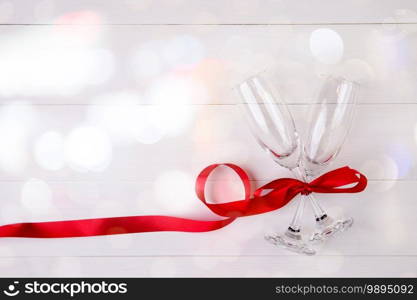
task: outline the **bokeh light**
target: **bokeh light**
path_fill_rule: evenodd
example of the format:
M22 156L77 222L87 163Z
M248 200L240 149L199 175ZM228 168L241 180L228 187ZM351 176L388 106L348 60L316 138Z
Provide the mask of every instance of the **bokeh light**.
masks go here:
M21 48L18 50L2 50L7 53L0 53L0 93L5 96L26 95L69 95L78 93L84 87L91 84L98 84L108 79L113 70L113 59L112 55L108 50L100 49L51 49L49 53L45 53L44 49L33 49ZM48 48L54 47L49 44Z
M389 180L383 180L377 183L376 188L380 191L387 191L394 187L399 176L399 168L395 160L389 156L384 154L380 154L378 155L374 155L373 159L366 160L360 168L361 172L368 175L368 177L372 178L383 179L391 179Z
M35 143L34 154L35 159L39 166L47 170L58 170L64 167L65 163L64 150L64 137L60 133L53 131L48 131L40 136Z
M199 39L191 35L179 35L168 39L152 40L142 44L136 49L133 50L130 62L130 67L138 81L141 82L145 79L149 79L166 72L179 72L188 71L196 68L205 57L205 50L204 46Z
M157 118L158 116L157 125L168 136L174 137L182 134L189 129L193 119L194 113L196 108L188 105L168 105L163 106L159 106L157 109Z
M221 112L217 111L215 116L212 111L208 110L204 110L196 119L195 123L193 127L193 134L192 138L196 146L203 144L206 147L204 144L213 144L220 141L224 142L228 141L233 137L232 134L235 124L227 119L227 114L220 116L224 118L223 122L218 122L218 118Z
M409 148L406 144L400 143L392 143L388 148L387 152L390 156L395 162L398 169L398 178L403 178L407 176L410 171L412 167L413 161L413 155Z
M87 115L88 123L93 126L98 127L108 132L114 142L119 142L128 141L134 138L136 125L140 121L137 115L138 104L140 99L139 95L132 92L124 91L122 92L112 93L99 96L94 100L92 104L88 106Z
M134 134L137 141L144 144L153 144L159 141L164 135L168 131L164 127L162 111L156 107L150 106L139 106L136 110L136 117L138 121L135 125L134 130Z
M106 132L97 128L85 126L86 127L78 127L71 131L65 142L65 154L68 165L74 169L82 172L89 171L101 171L109 165L112 157L112 144Z
M25 182L22 189L21 194L21 202L28 211L33 214L48 214L52 205L51 201L52 199L52 193L49 186L46 182L39 179L32 178Z
M195 80L172 76L155 81L149 88L146 95L142 96L136 92L127 91L104 95L99 97L89 106L87 114L87 122L93 126L98 127L108 132L114 142L129 142L136 141L145 144L153 144L165 137L174 137L184 133L188 128L193 119L194 113L197 108L189 104L196 99L203 99L206 95L206 91L204 87Z
M147 101L151 104L156 105L157 113L154 114L157 119L157 123L167 136L176 136L182 133L189 125L193 118L195 109L190 104L205 102L207 99L207 92L204 86L199 81L188 78L181 78L170 76L154 82L149 89L147 95ZM150 107L149 111L151 114L154 109Z
M399 169L394 159L389 156L385 154L381 154L377 155L374 155L373 159L368 159L370 160L365 161L361 168L362 172L369 175L373 178L379 178L395 180L398 179L399 173Z
M122 92L99 97L95 103L98 103L89 106L88 111L88 122L94 126L99 127L106 131L111 137L114 142L121 143L129 143L135 141L145 144L152 144L157 142L169 131L164 120L164 112L163 107L148 105L142 105L138 103L140 98L138 94L127 92ZM170 129L179 127L174 124Z
M344 49L344 44L342 39L340 35L335 31L331 29L327 28L321 28L313 31L310 36L310 49L313 56L320 62L326 64L334 64L340 61L343 55Z
M169 170L161 173L154 182L154 192L156 201L163 211L179 214L191 213L195 211L196 204L200 204L195 200L194 183L194 179L188 174L179 170Z
M42 29L32 29L32 31L16 32L11 36L6 34L1 38L2 46L0 50L0 95L8 96L75 95L87 86L100 84L110 78L114 69L114 58L110 50L101 48L96 46L97 42L90 39L70 34L53 26ZM79 28L84 26L69 26Z
M149 103L160 105L179 105L199 103L204 103L207 98L207 92L203 84L196 79L178 76L168 75L170 76L165 76L153 82L148 91L147 95Z
M3 105L0 109L0 166L4 171L12 173L18 173L24 170L28 161L29 155L27 145L28 141L27 140L30 133L37 124L37 115L33 107L26 103L22 102L19 104L9 104Z

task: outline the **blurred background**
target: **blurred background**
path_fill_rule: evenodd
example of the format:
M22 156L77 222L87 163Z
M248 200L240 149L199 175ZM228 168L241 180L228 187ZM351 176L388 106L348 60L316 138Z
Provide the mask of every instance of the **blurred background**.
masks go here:
M297 1L282 0L196 1L179 0L69 1L60 0L0 1L0 224L25 221L39 221L132 215L165 214L206 219L217 219L194 196L194 180L201 169L211 163L228 162L237 164L249 171L255 187L278 177L290 176L289 172L273 163L251 136L239 107L235 86L249 76L267 69L271 72L271 79L288 103L301 133L305 131L308 106L324 78L330 74L343 76L361 83L359 103L353 128L341 153L332 167L348 165L368 175L370 185L362 195L318 196L331 212L353 216L357 224L342 237L329 241L316 257L301 257L276 248L263 241L264 232L282 229L288 222L296 206L292 203L277 212L241 219L221 231L201 234L162 233L54 240L2 239L0 246L1 276L330 276L417 276L416 210L417 172L417 3L411 0ZM233 173L221 169L213 174L210 184L211 198L226 202L241 199L244 193L240 182ZM307 212L305 227L311 231L314 224L312 214Z

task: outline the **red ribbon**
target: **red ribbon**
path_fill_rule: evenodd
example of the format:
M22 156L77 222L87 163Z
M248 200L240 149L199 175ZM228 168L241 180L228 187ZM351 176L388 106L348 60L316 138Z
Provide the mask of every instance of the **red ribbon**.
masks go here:
M313 192L322 193L357 193L363 191L367 185L367 178L359 172L348 167L340 168L329 172L308 183L289 178L278 179L266 184L255 191L253 197L251 197L249 177L243 169L234 164L213 164L201 171L196 180L196 192L198 197L211 211L220 216L227 218L215 221L205 221L166 216L132 216L62 221L8 224L0 227L0 237L49 238L83 237L92 236L132 233L164 231L199 232L204 232L216 230L226 226L239 217L261 214L281 208L289 202L298 194L308 194ZM217 204L208 203L205 198L204 191L207 180L212 171L221 165L226 166L234 170L239 176L244 186L246 197L242 200ZM354 185L350 187L343 187L347 185Z

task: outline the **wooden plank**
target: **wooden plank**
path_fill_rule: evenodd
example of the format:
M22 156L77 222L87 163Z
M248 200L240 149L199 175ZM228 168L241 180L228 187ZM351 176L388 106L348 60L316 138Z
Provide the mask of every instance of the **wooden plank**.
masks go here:
M417 276L415 267L417 262L416 257L370 256L330 256L302 257L298 256L284 257L199 257L195 256L187 257L171 257L117 257L97 258L85 257L81 258L69 257L17 258L0 258L0 264L2 268L1 276L8 277L152 277L413 277Z
M239 106L227 105L192 106L188 105L168 106L142 106L128 105L90 106L78 105L5 105L0 107L0 180L26 180L33 178L55 181L65 180L102 181L125 180L156 180L166 171L181 171L191 178L195 178L200 170L211 163L222 162L232 162L244 166L256 180L271 180L277 177L290 175L287 170L275 164L262 150L251 135ZM416 104L388 105L359 105L352 130L339 156L330 167L335 168L347 164L364 172L371 180L417 180L417 146L414 131L417 120ZM290 105L302 137L307 126L307 105Z
M394 27L370 24L361 26L350 25L256 26L22 26L0 26L0 94L3 102L16 102L27 101L40 104L77 104L100 103L108 101L121 102L127 92L135 102L143 103L232 104L240 101L232 89L244 79L265 69L270 69L271 84L277 87L288 103L307 103L312 100L325 75L341 75L360 82L362 87L358 100L362 103L417 103L416 68L417 24L401 24Z
M193 187L193 183L180 178L177 173L177 177L166 178L167 182L114 182L110 183L50 182L39 185L25 186L21 183L1 183L2 210L0 215L2 224L21 221L38 221L131 215L149 215L156 214L180 216L206 220L219 219L195 198ZM202 234L190 233L166 232L100 237L65 239L17 239L1 238L0 257L55 256L193 256L270 256L282 259L293 254L265 242L263 238L264 234L270 232L281 232L287 227L296 206L296 200L276 212L239 219L233 224L221 230ZM316 195L332 217L353 216L356 224L348 231L322 245L316 245L319 255L358 256L417 255L416 234L414 230L416 225L415 212L417 208L413 195L417 192L417 185L415 181L371 181L366 191L360 194ZM216 182L215 195L220 195L221 201L232 201L242 198L241 184L236 181L228 181ZM314 219L309 205L303 220L305 235L309 236L314 229ZM256 182L256 186L263 184Z
M89 0L80 2L60 0L50 1L32 1L28 3L23 0L2 3L2 12L0 21L3 23L50 24L54 22L76 23L133 24L142 23L149 24L189 24L248 23L252 24L263 23L361 23L389 22L417 22L416 12L417 8L415 2L411 0L392 1L388 0L369 0L365 2L358 0L340 3L329 0L323 0L311 2L306 0L299 1L279 0L255 1L251 0L229 1L214 0L209 2L201 0L195 1L171 0L128 0L121 3L117 1L109 1Z

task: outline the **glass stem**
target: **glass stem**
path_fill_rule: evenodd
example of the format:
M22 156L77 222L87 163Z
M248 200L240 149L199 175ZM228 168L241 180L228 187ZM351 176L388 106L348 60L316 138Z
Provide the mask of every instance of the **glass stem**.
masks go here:
M314 214L317 222L322 220L327 217L327 213L325 211L321 206L316 198L311 194L310 194L306 196L309 200L313 209ZM311 178L310 176L306 175L306 173L300 169L300 167L293 169L293 172L296 178L303 181L307 182L312 179Z
M289 227L289 230L296 232L300 232L301 228L301 222L300 222L304 211L305 203L305 196L301 194L299 202L297 206L296 210Z
M301 219L304 213L305 201L306 196L304 195L300 195L300 199L293 217L289 227L289 230L295 232L300 232L301 228ZM292 171L294 176L298 179L302 180L304 179L300 179L301 175L301 171L300 171L299 167L298 167L291 170Z

